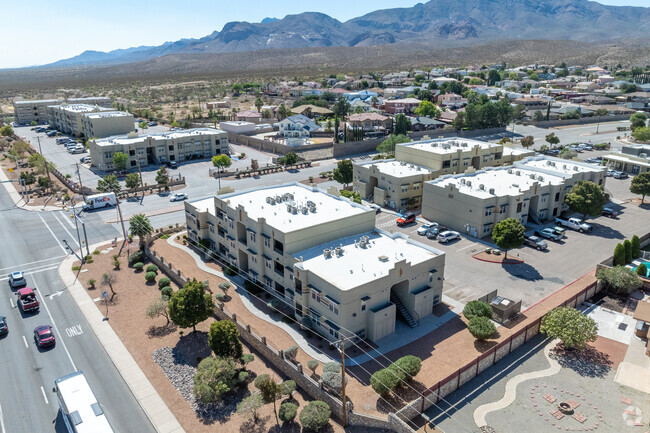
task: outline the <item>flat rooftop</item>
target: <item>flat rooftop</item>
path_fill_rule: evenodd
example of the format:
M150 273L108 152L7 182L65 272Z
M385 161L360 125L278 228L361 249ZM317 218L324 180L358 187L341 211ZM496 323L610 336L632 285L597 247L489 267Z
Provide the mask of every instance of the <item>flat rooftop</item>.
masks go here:
M469 151L473 148L478 146L481 149L487 149L500 147L504 147L499 144L476 140L454 137L450 138L425 140L399 144L397 146L411 147L420 150L440 154L444 154L455 153L460 150L463 151Z
M514 167L501 167L497 168L490 168L471 174L449 175L428 182L443 189L453 184L455 189L462 193L481 198L487 198L498 196L517 195L529 189L536 183L539 185L561 185L564 181L563 177L550 175L538 171L522 169Z
M214 197L209 197L207 198L201 199L197 201L190 202L192 206L196 207L199 212L204 212L206 211L214 216L216 214Z
M364 163L359 165L368 168L375 166L380 172L380 173L395 177L406 177L431 173L433 171L425 167L411 163L400 161L391 160L389 161L376 161Z
M106 108L98 107L93 105L85 104L70 104L66 105L55 105L54 108L60 109L66 111L76 113L82 113L95 112L98 110L106 110Z
M116 111L112 111L110 112L97 112L85 114L84 117L91 119L104 118L130 117L133 117L133 115L125 112Z
M566 160L564 159L547 157L541 156L543 157L527 158L514 164L518 168L523 168L540 169L554 172L563 175L572 175L576 173L593 172L599 172L604 171L602 167L591 164L584 163Z
M265 218L267 224L286 233L361 214L375 211L367 207L349 201L343 198L330 195L320 190L296 184L292 184L223 195L218 198L230 203L229 206L235 209L240 205L245 209L249 217L253 219Z
M411 241L399 234L391 235L378 231L372 231L343 238L313 247L293 255L299 262L302 257L301 267L310 271L342 290L349 290L377 279L387 276L390 270L394 268L396 263L405 260L413 265L417 265L441 254L441 251ZM365 248L361 247L359 243L363 235L368 237L368 242ZM336 254L336 247L341 247L343 251L340 256ZM327 258L324 253L325 248L332 252Z
M47 103L58 103L62 101L59 99L48 99L46 100L28 100L14 101L14 104L19 105L29 105Z
M117 145L125 145L139 143L147 139L157 140L176 139L191 137L199 137L207 135L221 135L227 133L224 131L211 128L196 128L198 129L193 129L173 131L149 134L138 134L137 136L123 135L112 136L97 140L96 139L96 144L100 146Z
M104 96L100 97L89 97L75 98L71 98L67 100L70 102L81 102L86 101L105 100L110 100L111 98Z

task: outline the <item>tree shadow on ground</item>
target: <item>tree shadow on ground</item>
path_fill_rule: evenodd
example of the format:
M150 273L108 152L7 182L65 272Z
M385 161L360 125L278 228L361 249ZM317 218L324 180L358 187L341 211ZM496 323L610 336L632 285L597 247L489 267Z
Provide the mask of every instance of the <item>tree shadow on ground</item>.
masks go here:
M165 325L159 326L152 325L146 332L147 336L151 338L158 338L166 336L176 331L177 330L177 326L170 322L170 323Z
M551 353L551 357L556 360L563 368L570 368L580 375L585 377L600 378L604 378L610 371L613 364L608 354L602 352L591 346L587 346L584 350L565 350L559 344Z
M265 433L269 431L266 426L272 416L268 416L264 417L258 417L256 422L252 417L245 422L241 424L239 429L240 433Z
M538 272L536 268L526 263L522 263L517 265L502 265L502 268L512 276L521 279L529 281L535 281L542 280L543 276Z
M405 406L409 402L418 398L421 394L427 390L427 387L419 381L412 381L407 383L409 385L404 384L395 390L388 396L378 400L376 406L377 410L381 413L390 413Z
M199 361L212 355L211 349L208 344L208 332L197 331L195 332L190 332L187 334L180 337L178 343L171 349L176 363L189 365L197 368Z
M279 425L273 425L268 431L268 433L301 433L301 425L295 421L291 423L282 423L278 426ZM327 430L325 428L319 431L322 432Z
M498 344L498 341L494 341L500 339L500 334L498 328L490 339L481 341L479 340L475 340L474 345L475 349L480 352L484 353L490 350Z
M596 223L589 223L593 226L594 230L583 234L590 236L595 236L608 239L624 239L625 237L621 232L613 228Z

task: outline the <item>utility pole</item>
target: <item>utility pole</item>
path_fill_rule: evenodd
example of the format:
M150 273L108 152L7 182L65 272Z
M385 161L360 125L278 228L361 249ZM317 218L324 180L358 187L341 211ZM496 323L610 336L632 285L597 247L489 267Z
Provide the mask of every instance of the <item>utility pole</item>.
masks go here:
M120 204L119 200L117 200L117 207L119 218L123 232L124 240L121 247L119 252L118 255L121 255L121 253L125 243L127 242L127 236L121 211Z
M90 255L89 246L86 229L85 224L85 222L80 218L79 217L77 212L76 214L73 206L72 211L76 222L77 220L81 223L84 236L84 241L86 246L87 254L88 255Z
M41 156L43 156L46 173L48 178L48 182L51 189L52 184L50 175L49 171L48 162L45 158L42 152L40 140L40 137L37 136L38 144L39 148L39 152Z
M141 169L140 160L138 156L136 154L138 167L142 191L141 203L141 205L144 199L144 186Z
M341 377L342 375L341 384L341 389L342 411L341 417L342 421L342 426L345 428L347 424L347 409L345 391L345 347L344 345L345 341L345 337L343 336L339 341L335 342L336 346L337 342L340 347L341 357Z
M83 201L85 204L85 194L81 178L80 174L79 165L80 164L76 163L76 167L79 181L80 188L82 196Z

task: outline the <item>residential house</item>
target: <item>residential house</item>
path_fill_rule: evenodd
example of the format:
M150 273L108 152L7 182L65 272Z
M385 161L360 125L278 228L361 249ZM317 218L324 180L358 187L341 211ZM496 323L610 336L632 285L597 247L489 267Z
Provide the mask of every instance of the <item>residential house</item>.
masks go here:
M256 123L262 120L263 116L261 112L250 110L244 110L236 113L236 120L241 121L255 122Z
M384 112L391 114L409 114L414 112L414 111L419 105L421 101L415 98L403 98L405 99L388 100L384 101Z
M327 115L332 115L333 111L327 108L322 107L309 104L305 104L307 105L302 105L291 109L291 113L300 114L306 116L310 118L316 118Z
M415 116L408 118L411 123L411 127L413 131L421 131L438 129L442 128L447 125L445 122L427 117L421 116Z
M288 117L277 123L274 126L279 128L279 134L286 138L300 138L302 139L310 137L312 132L320 128L318 124L306 116L301 114L297 114L292 116Z
M353 114L347 117L348 128L360 128L366 131L390 131L391 127L391 120L389 117L376 113L362 113L360 114Z

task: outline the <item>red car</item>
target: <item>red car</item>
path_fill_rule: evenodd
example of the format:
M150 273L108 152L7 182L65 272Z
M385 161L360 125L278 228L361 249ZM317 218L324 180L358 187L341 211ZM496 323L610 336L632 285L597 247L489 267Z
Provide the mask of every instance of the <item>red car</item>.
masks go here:
M36 342L39 347L46 347L55 345L55 338L51 326L47 325L42 325L34 329L34 338Z
M407 213L397 219L396 222L398 226L403 226L415 223L416 221L416 215L413 213Z

